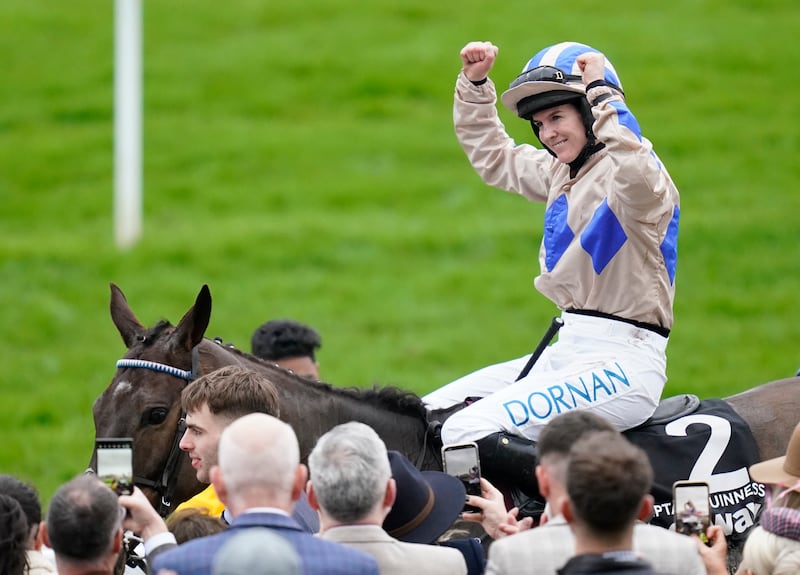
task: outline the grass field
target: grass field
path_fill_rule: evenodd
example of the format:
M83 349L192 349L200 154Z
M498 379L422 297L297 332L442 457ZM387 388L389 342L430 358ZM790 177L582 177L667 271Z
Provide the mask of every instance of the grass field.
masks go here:
M584 41L605 51L622 77L630 105L682 193L682 213L674 331L670 342L668 394L690 391L702 396L723 396L794 373L799 365L800 213L797 110L800 9L795 0L701 0L544 3L406 0L267 2L251 0L145 3L144 237L132 250L120 251L112 243L113 131L113 3L94 0L4 0L0 5L0 103L0 304L5 342L0 348L0 472L12 472L37 483L46 501L58 484L86 467L93 440L92 402L110 381L124 347L108 316L109 282L119 283L142 322L150 326L162 317L177 323L205 282L211 287L215 307L208 332L248 349L251 330L270 317L292 317L313 324L323 334L322 371L326 380L341 385L393 384L423 393L481 366L530 352L556 310L532 288L543 208L485 186L470 168L452 133L451 103L459 50L470 39L490 39L502 48L493 77L504 86L539 47L567 39ZM519 140L533 140L526 124L501 111L510 133Z

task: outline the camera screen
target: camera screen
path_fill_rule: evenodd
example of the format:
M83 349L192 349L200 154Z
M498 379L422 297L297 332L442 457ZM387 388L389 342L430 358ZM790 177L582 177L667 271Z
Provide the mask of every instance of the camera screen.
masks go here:
M132 444L128 441L98 441L96 450L97 456L97 476L113 490L119 494L129 494L132 489Z
M477 455L476 450L470 446L465 448L451 449L446 449L445 454L447 472L452 475L458 476L467 475L474 469L475 474L478 470Z
M477 450L474 446L468 446L461 448L446 449L444 453L445 463L446 470L448 474L458 477L466 487L468 494L477 495L481 495L480 484L480 477L479 464Z
M684 485L675 487L675 526L676 532L690 535L695 534L700 536L704 535L709 525L709 494L707 485Z

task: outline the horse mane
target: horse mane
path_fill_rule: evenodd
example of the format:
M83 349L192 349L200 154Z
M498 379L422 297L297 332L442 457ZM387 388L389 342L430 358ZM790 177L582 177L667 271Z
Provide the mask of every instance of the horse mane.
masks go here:
M216 343L232 354L236 355L247 361L264 367L270 371L274 371L295 379L298 383L315 388L321 391L362 402L403 415L418 418L426 422L428 413L426 405L418 395L410 391L393 386L387 386L375 384L368 388L362 388L353 386L347 387L336 386L326 382L313 380L303 377L268 360L263 359L248 353L230 344L226 344L217 339Z
M428 411L426 406L420 397L415 393L392 386L384 386L375 384L370 388L358 388L354 387L344 388L337 388L325 383L335 391L340 391L345 394L351 394L354 398L365 401L401 414L426 420Z
M149 345L155 342L161 335L174 327L168 320L161 320L143 334L142 343Z

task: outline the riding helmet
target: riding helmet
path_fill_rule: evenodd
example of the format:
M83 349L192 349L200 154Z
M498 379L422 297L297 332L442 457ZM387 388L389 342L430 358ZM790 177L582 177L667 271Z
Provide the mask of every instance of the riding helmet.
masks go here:
M529 119L537 111L581 98L585 99L585 88L577 61L578 57L589 52L598 53L599 51L587 45L575 42L562 42L541 50L528 61L519 76L512 81L508 89L500 97L506 107L523 119ZM606 57L604 81L622 93L622 84L612 64Z
M531 117L538 111L568 103L574 105L579 112L586 130L587 144L579 156L570 165L576 169L582 165L588 157L603 146L597 142L592 129L594 120L577 60L579 56L590 52L599 53L599 51L587 45L575 42L564 42L542 49L527 62L522 71L511 83L508 89L500 97L506 107L523 119L529 120L538 140L540 132ZM606 83L617 90L622 94L622 84L612 64L606 57L604 79ZM555 156L554 152L542 144L548 152Z

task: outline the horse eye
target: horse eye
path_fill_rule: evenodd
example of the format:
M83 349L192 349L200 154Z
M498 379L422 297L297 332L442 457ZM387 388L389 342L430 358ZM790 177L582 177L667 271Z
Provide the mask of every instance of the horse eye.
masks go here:
M157 425L163 423L165 420L169 411L169 410L163 407L157 407L146 411L142 418L143 424L148 425Z

